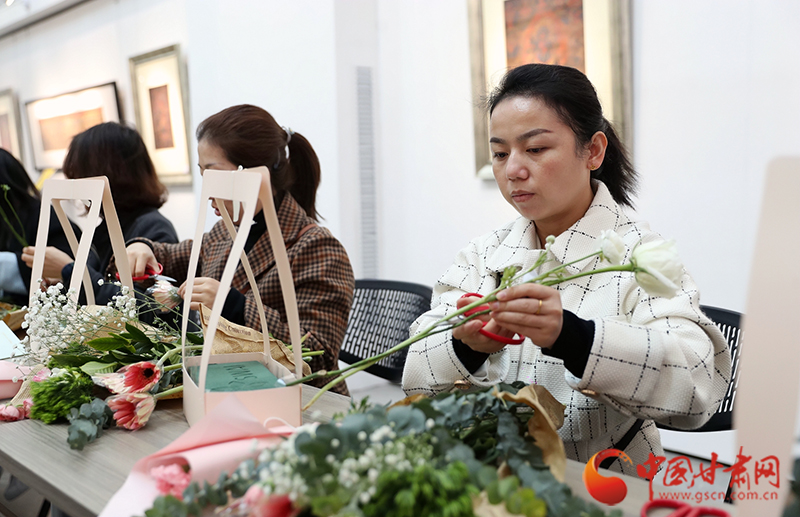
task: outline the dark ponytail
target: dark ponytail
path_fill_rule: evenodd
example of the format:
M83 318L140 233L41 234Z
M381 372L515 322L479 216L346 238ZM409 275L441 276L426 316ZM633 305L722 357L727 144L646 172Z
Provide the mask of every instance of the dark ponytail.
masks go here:
M608 141L604 161L598 169L592 172L592 177L602 181L608 188L615 201L622 205L633 206L632 199L637 189L638 175L632 166L626 150L612 126L603 116L602 109L595 90L588 78L580 71L570 67L537 63L520 66L508 71L499 84L488 96L487 107L490 114L501 101L507 98L518 97L537 98L553 109L572 130L575 135L578 150L585 149L591 141L592 136L599 131L604 133Z
M311 145L305 137L279 125L270 114L261 108L250 105L238 105L223 110L200 123L196 133L198 142L204 139L220 148L231 163L247 168L267 166L270 170L272 188L275 195L279 195L288 191L309 216L316 221L319 217L315 205L317 191L321 177L319 160Z
M283 175L287 181L284 187L312 219L318 220L319 216L315 207L316 195L321 179L320 164L317 156L311 145L305 137L299 133L293 133L288 143L289 159L284 156L285 150L281 150L281 163L278 169ZM281 170L287 168L286 173Z

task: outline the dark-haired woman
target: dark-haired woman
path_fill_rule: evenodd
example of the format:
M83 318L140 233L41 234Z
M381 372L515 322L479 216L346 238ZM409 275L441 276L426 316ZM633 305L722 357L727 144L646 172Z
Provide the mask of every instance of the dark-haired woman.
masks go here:
M296 291L302 333L310 333L303 346L325 353L309 363L313 371L337 369L339 351L346 327L354 289L354 277L346 251L327 229L317 225L316 193L320 180L320 165L312 146L302 135L283 128L263 109L248 104L228 108L206 119L197 128L199 169L231 170L269 166L278 219L286 245ZM270 334L281 340L289 342L287 321L278 276L260 202L245 247L264 304ZM193 286L191 306L194 310L201 304L212 307L232 242L223 222L219 221L204 237L199 259L198 274ZM144 241L128 245L128 255L134 276L157 263L164 265L164 274L184 282L179 291L184 296L192 241L188 240L174 245ZM232 285L222 310L222 316L230 321L260 330L261 324L254 297L241 263L234 276ZM342 382L335 390L347 395L347 389ZM233 204L226 202L229 214ZM220 214L213 201L211 206ZM324 380L314 383L324 385Z
M3 214L3 219L0 223L0 297L17 305L24 305L28 303L31 269L22 259L24 245L20 240L32 245L36 240L41 202L38 191L21 163L6 150L0 149L0 184L8 187L7 193L0 190L0 208ZM48 235L48 245L70 257L69 245L60 223L51 207L50 225ZM73 225L76 234L80 234L79 230Z
M63 165L63 172L68 179L75 179L107 176L125 242L137 238L145 238L158 242L172 243L179 242L173 224L158 211L167 199L167 188L160 182L143 140L136 130L114 122L108 122L93 127L75 136L71 143ZM96 304L106 304L119 289L111 284L98 285L98 281L106 278L106 271L113 255L107 225L104 217L92 238L92 248L87 265L93 284ZM73 258L55 248L47 247L43 277L60 279L64 282L69 282L74 264ZM29 266L33 263L34 247L26 247L22 258Z
M566 420L560 431L569 458L584 462L605 448L623 449L634 463L616 462L624 472L635 475L635 465L662 451L654 419L677 428L698 428L713 414L722 399L730 378L730 359L726 343L716 326L700 311L698 289L685 271L675 298L648 296L628 273L590 275L552 287L523 283L499 292L489 314L446 333L436 334L411 346L405 367L403 385L408 395L449 390L456 383L484 387L503 382L521 381L545 386L566 408ZM621 142L604 116L592 85L580 71L562 66L535 64L511 69L489 99L490 141L494 176L503 195L521 217L497 230L472 241L435 285L431 311L412 325L412 335L444 315L479 299L465 293L487 294L496 288L506 266L532 267L549 235L556 237L551 249L554 258L542 265L541 272L578 259L598 250L598 238L605 229L617 233L630 253L634 246L661 238L645 224L628 218L620 206L630 206L636 178ZM506 338L518 334L526 339L521 345L505 345L480 333L483 324L487 330ZM570 274L597 269L599 259L591 258L569 267Z

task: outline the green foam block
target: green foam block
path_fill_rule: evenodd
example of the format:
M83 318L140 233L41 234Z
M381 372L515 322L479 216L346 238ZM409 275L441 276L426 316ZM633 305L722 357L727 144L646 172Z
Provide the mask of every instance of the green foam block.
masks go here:
M271 373L265 365L257 361L248 361L246 362L224 363L209 364L207 372L206 383L206 391L219 392L248 391L284 387L285 383Z

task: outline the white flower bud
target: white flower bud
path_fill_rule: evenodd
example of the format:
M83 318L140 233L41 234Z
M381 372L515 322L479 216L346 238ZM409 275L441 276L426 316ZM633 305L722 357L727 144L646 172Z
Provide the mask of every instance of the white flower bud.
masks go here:
M631 261L638 270L635 274L636 282L651 296L661 296L670 298L676 295L679 289L684 269L677 252L677 247L673 240L663 241L650 242L636 246L632 252Z

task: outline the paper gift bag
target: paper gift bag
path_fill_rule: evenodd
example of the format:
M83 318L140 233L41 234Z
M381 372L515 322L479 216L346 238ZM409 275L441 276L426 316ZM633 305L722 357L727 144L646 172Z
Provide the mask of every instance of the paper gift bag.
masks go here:
M225 225L234 241L224 269L210 315L201 355L190 355L186 339L190 304L184 303L182 331L184 394L184 412L190 426L199 421L212 409L233 394L261 423L275 416L294 426L301 425L301 385L268 387L266 376L285 383L302 377L301 341L297 303L289 261L273 201L269 172L265 166L253 169L234 171L204 170L201 203L188 269L185 300L191 299L205 225L205 201L215 199ZM294 374L271 357L266 318L258 287L246 256L243 250L253 219L256 203L261 200L268 233L275 258L281 286L293 350L295 369ZM224 354L211 354L221 314L239 259L244 267L260 316L263 339L263 349L257 352ZM223 201L232 201L236 215L242 206L242 215L238 233ZM266 381L262 385L245 382L257 377Z
M120 274L120 281L133 292L133 283L121 229L110 190L108 179L104 175L95 178L77 179L50 179L45 182L41 193L42 199L29 294L30 299L40 288L49 228L50 206L52 205L64 231L75 259L70 285L74 289L72 300L77 302L81 278L83 280L87 301L90 306L95 304L93 284L86 268L88 257L96 226L99 222L100 210L102 206L116 263ZM81 200L90 202L86 228L79 243L61 204L62 200Z

